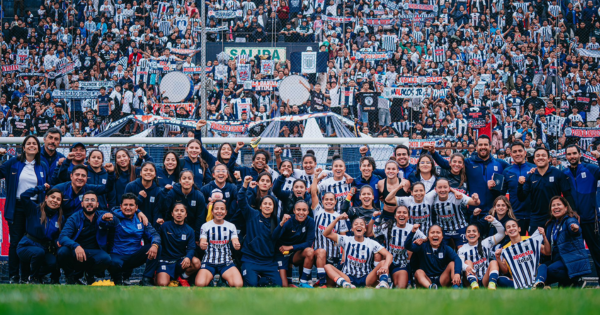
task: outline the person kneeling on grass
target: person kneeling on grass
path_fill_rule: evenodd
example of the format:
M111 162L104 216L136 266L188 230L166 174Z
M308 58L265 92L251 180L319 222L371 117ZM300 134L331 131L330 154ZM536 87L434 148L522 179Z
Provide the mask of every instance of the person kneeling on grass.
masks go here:
M300 288L314 288L308 284L312 269L314 257L314 251L311 247L315 239L315 223L313 218L309 217L309 207L307 202L303 200L298 200L293 207L293 215L285 214L282 220L273 233L273 237L276 242L276 250L276 258L283 285L284 287L293 286L291 283L291 272L288 273L288 267L291 271L290 265L304 266L300 279Z
M235 225L225 220L228 213L225 200L221 199L214 201L210 200L209 207L213 219L202 225L200 231L200 247L206 253L203 257L200 270L197 275L195 281L196 286L200 287L204 287L209 285L218 272L230 287L243 287L243 280L241 274L234 264L230 244L238 251L241 247Z
M161 238L154 228L150 225L144 225L135 214L138 210L137 199L135 195L131 193L127 193L122 196L120 209L113 209L113 217L115 227L112 232L114 233L111 255L111 261L109 270L115 285L123 285L123 274L131 272L134 269L141 266L145 263L145 268L140 286L152 286L154 274L158 266L158 259L156 259L161 242ZM144 239L144 246L140 245Z
M171 213L173 220L165 222L160 226L159 230L161 241L161 250L159 256L159 268L157 272L156 285L163 286L171 285L172 279L177 279L178 284L185 287L190 287L187 279L200 269L200 260L193 255L196 247L194 230L184 222L188 213L184 204L176 203Z
M356 218L352 223L352 230L354 236L339 235L333 231L339 220L348 220L348 215L344 212L334 220L326 229L323 233L323 235L335 242L342 248L345 262L341 271L330 263L324 267L328 277L335 280L338 286L345 288L367 287L374 287L378 280L377 288L385 288L389 289L388 278L390 264L393 262L393 257L385 248L375 241L364 236L367 231L367 225L365 220L360 217ZM374 257L377 252L385 258L373 269Z
M443 243L444 237L442 228L438 225L434 225L430 227L428 235L428 241L423 242L422 238L413 241L414 236L421 225L415 224L412 229L411 233L406 238L405 249L413 252L413 257L417 256L419 263L419 267L416 271L414 276L418 285L425 288L436 289L440 286L446 287L452 284L454 288L458 288L461 283L461 272L462 262L460 258L451 247Z

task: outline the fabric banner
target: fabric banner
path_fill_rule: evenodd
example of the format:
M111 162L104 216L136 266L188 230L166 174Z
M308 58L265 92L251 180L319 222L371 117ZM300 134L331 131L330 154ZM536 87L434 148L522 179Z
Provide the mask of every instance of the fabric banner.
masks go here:
M486 112L487 112L485 107L470 107L466 114L468 122L469 127L474 128L483 128L486 126L486 122L485 118Z
M229 29L230 28L226 25L218 27L216 27L210 28L212 27L207 28L206 31L208 33L215 33L223 31L228 31ZM201 31L201 28L200 29Z
M74 62L70 62L68 63L62 64L57 67L56 75L62 75L67 74L74 71L75 67L75 63Z
M251 65L249 64L238 64L237 67L237 78L238 82L243 82L251 80Z
M583 159L583 162L587 163L598 164L597 159L593 156L583 151L582 150L581 155ZM551 155L556 157L558 160L567 161L566 154L566 149L562 149L555 152L556 153L551 152Z
M415 24L419 25L423 25L427 22L433 22L435 19L435 15L431 14L421 13L422 14L416 13L410 13L406 14L403 14L399 15L399 19L401 23L405 22L410 25Z
M8 222L4 219L4 215L6 199L4 198L0 198L0 261L6 260L8 259L9 243L9 235Z
M7 73L19 71L20 67L19 65L8 65L6 66L2 66L2 71L3 73Z
M279 81L273 80L253 80L255 81L251 81L251 88L256 91L273 91L277 89L278 87Z
M27 60L29 56L29 49L17 49L17 64L21 65L27 63Z
M358 59L362 59L366 61L370 61L385 60L391 59L393 55L393 52L356 52L354 56Z
M228 78L228 66L223 65L219 65L215 67L215 71L214 78L216 81L226 81Z
M218 133L225 133L229 134L233 133L235 134L242 135L246 133L248 124L244 123L239 123L219 121L209 121L208 124L209 129Z
M334 16L322 16L323 20L332 22L337 23L345 23L354 22L354 17L350 17Z
M390 18L385 19L381 18L365 18L364 20L366 25L371 26L384 26L391 25L394 23L394 19L388 19Z
M578 54L581 56L597 58L600 58L600 50L582 49L576 49Z
M95 91L75 90L54 90L52 94L53 99L54 98L63 99L93 99L97 98L100 93L99 91Z
M378 101L379 93L371 92L367 92L365 93L360 93L361 106L361 110L363 113L366 112L377 112L378 108Z
M317 71L317 52L302 52L301 67L301 73L316 73Z
M165 108L170 108L176 111L181 107L184 107L188 113L193 113L195 108L195 104L193 103L155 103L151 105L155 113L157 109L159 109L163 112Z
M28 76L26 77L41 76L46 76L44 75L46 74L37 72L35 73L20 73L16 76L21 77L23 77Z
M208 13L209 18L224 19L231 19L244 16L243 15L243 11L241 10L219 10L215 11L213 10L209 10Z
M569 137L591 138L600 137L600 128L593 128L571 127L567 127L569 128L565 128L565 135Z
M183 55L192 56L202 50L200 49L188 49L174 48L170 48L170 52L176 54Z
M189 74L201 73L202 71L202 67L186 67L182 69L182 72ZM212 71L212 67L208 67L208 65L205 70L207 74Z
M102 87L106 88L106 89L114 87L115 84L114 81L79 81L79 86L81 89L88 90L98 90Z
M261 74L266 75L272 75L274 74L275 62L272 60L262 60L261 63Z
M224 52L229 55L230 55L232 59L239 55L246 55L251 56L262 55L269 56L271 60L281 61L285 61L287 57L285 47L249 47L245 46L243 47L224 47Z
M412 87L414 88L385 88L383 95L386 98L419 98L427 96L427 89L419 87L418 88Z
M302 1L300 0L290 0L289 3L290 14L291 13L296 13L301 11L302 5Z
M436 145L436 141L435 140L423 139L414 139L416 140L411 139L409 143L411 149L419 149L425 147L425 145L434 146Z
M410 10L429 11L433 11L434 9L434 5L429 5L410 3L407 3L403 4L405 10Z
M412 76L408 77L399 77L398 81L403 84L411 84L430 85L437 84L441 83L443 78L441 77L436 77L416 76Z

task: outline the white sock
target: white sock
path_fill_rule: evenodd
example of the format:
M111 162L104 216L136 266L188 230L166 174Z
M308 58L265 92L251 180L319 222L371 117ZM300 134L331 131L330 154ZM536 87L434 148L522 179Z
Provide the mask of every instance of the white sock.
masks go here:
M317 268L317 272L320 273L325 273L325 269L323 268Z
M307 275L311 275L312 269L304 268L303 271L303 273Z
M181 278L186 279L190 276L188 274L184 272L181 277Z

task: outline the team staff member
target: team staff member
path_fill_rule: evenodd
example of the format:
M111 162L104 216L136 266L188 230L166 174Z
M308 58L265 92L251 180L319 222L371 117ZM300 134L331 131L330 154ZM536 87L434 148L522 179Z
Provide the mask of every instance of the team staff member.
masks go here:
M570 145L565 149L567 158L570 164L569 168L562 171L569 176L571 187L571 192L575 202L574 209L579 216L582 236L589 249L595 264L596 270L600 272L600 237L598 227L600 223L599 218L599 210L596 197L597 193L597 184L600 179L600 168L594 164L584 163L581 162L581 152L579 147L575 145Z
M120 209L112 211L112 217L114 229L114 236L112 241L111 260L109 270L115 285L123 285L123 274L129 273L134 269L141 266L145 263L145 267L142 280L140 282L140 286L152 286L154 274L158 266L158 261L157 256L161 241L160 235L156 231L151 225L144 225L142 221L136 215L138 208L136 196L131 193L127 193L122 196ZM142 247L142 240L145 242Z
M583 240L579 221L577 215L563 197L555 196L550 202L550 214L551 218L545 227L546 237L550 240L551 246L545 247L543 254L553 257L551 259L541 264L537 270L537 279L532 288L544 288L545 284L549 285L557 282L568 285L573 283L580 277L591 273L588 257Z
M395 147L394 154L394 158L399 166L399 177L407 179L409 175L413 173L416 169L416 165L409 163L410 159L410 151L408 147L404 145L399 145ZM386 178L385 169L374 169L373 174L381 178ZM367 156L371 155L368 147L364 146L359 149L359 150L362 155Z
M246 191L253 178L252 176L245 176L243 184L238 193L238 200L239 210L246 221L246 236L242 250L242 274L245 286L256 287L258 284L258 277L268 278L275 286L282 286L282 282L275 259L275 240L271 236L277 225L275 210L277 201L273 196L269 195L264 196L260 202L260 209L255 209L250 206L246 197Z
M525 201L528 195L531 197L531 219L528 233L532 235L539 227L543 227L548 219L548 211L552 197L562 195L569 201L569 204L575 204L572 198L571 193L570 176L566 175L556 168L549 166L550 158L549 151L544 148L537 148L534 152L534 160L536 168L533 172L526 176L520 176L517 194L519 201Z
M82 195L82 209L77 211L68 218L60 234L58 244L60 247L57 254L58 267L62 268L67 279L67 284L83 284L80 280L82 272L86 272L86 278L88 285L94 282L94 275L102 275L109 266L111 260L110 255L106 252L108 235L108 227L115 225L116 221L112 221L113 215L104 211L98 210L98 199L96 193L89 191Z
M486 135L482 135L477 140L476 150L477 155L465 159L464 164L465 164L468 187L470 196L477 193L481 201L480 207L484 216L488 214L493 202L502 192L492 189L496 183L492 179L493 174L502 174L504 170L510 165L503 160L494 158L490 156L491 145L490 138ZM447 169L451 169L449 162L436 152L434 146L426 146L425 149L429 150L437 164L442 168Z
M48 169L48 174L52 175L57 166L60 159L65 157L64 155L57 151L57 149L60 145L62 138L61 131L57 128L48 128L44 137L44 146L42 147L41 158L42 161L46 162Z
M69 153L66 158L58 160L58 164L55 168L50 180L50 184L55 185L69 181L69 175L72 171L75 166L80 165L84 165L85 160L86 156L86 148L84 144L79 142L72 145Z
M53 273L52 284L60 284L59 280L60 272L57 268L56 255L56 242L63 224L64 220L61 207L62 197L62 192L56 189L49 190L46 194L44 202L39 205L32 201L30 198L47 190L51 186L47 183L43 186L39 186L29 189L21 194L21 201L24 207L26 218L26 231L25 235L18 244L17 252L21 261L23 276L29 275L29 283L36 284L41 284L44 276L51 272Z
M502 188L502 192L509 195L512 208L515 215L518 220L518 224L521 229L522 235L525 235L529 227L531 212L530 202L531 204L529 194L523 202L519 201L518 196L518 181L521 176L527 176L528 172L533 168L536 168L534 164L527 162L526 158L527 154L524 145L521 141L515 141L511 146L511 157L514 163L503 171L504 180L504 184Z
M0 179L5 179L7 191L4 218L8 222L10 240L9 253L9 273L10 283L19 283L21 279L19 275L20 263L17 253L17 247L25 232L26 218L20 198L22 193L29 189L46 184L49 175L46 163L41 160L41 149L39 141L36 136L26 136L22 143L23 152L18 156L12 158L0 166ZM37 202L40 203L44 200L44 193L37 194ZM6 154L6 149L0 149L0 155Z
M112 191L115 180L114 167L112 163L108 163L104 166L108 173L108 180L106 185L95 185L87 184L88 176L88 168L84 165L76 165L70 173L70 181L59 184L53 187L58 189L63 192L64 196L62 205L65 217L68 218L74 213L82 208L82 203L81 201L82 195L89 191L93 191L98 195L106 195Z

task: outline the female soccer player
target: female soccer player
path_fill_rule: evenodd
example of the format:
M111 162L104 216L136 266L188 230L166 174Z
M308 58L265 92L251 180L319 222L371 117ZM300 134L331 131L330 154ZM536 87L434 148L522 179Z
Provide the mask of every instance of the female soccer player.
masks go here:
M311 186L314 179L315 171L320 168L317 167L317 161L314 154L314 151L308 150L306 154L302 158L302 169L297 169L293 168L293 172L290 176L290 178L297 179L301 179L305 181L307 185L307 188ZM274 154L276 158L276 162L281 173L284 171L280 168L283 163L281 156L281 148L274 148ZM322 170L325 174L329 176L332 172L326 170Z
M340 214L335 211L337 201L334 194L330 192L325 193L322 198L322 206L319 200L317 186L318 182L315 180L311 186L311 200L312 198L311 208L314 216L316 228L315 242L313 246L315 253L315 264L317 268L317 274L319 281L319 287L327 287L327 278L325 270L325 264L331 264L335 265L339 263L340 249L334 242L323 235L324 230L333 222L335 221ZM338 221L333 232L338 234L345 235L348 230L345 221Z
M64 222L64 219L61 206L63 196L61 191L57 189L51 189L46 192L50 185L46 184L25 190L21 195L21 201L26 219L25 235L18 244L17 251L21 264L21 270L23 277L28 277L30 284L42 284L44 276L49 273L59 276L61 272L57 269L56 252L57 250L56 243ZM30 198L45 192L45 201L38 205ZM53 277L53 282L58 281L58 277Z
M303 270L300 278L300 288L313 288L308 284L312 269L314 257L314 251L311 247L315 239L315 220L309 216L309 206L305 201L300 200L295 203L292 215L285 214L282 220L273 233L273 238L276 242L276 257L282 282L284 287L288 287L292 284L287 278L292 276L287 272L289 265L303 266Z
M407 180L403 180L398 177L399 170L399 166L396 161L390 160L385 163L385 170L386 178L378 181L377 188L381 197L381 201L383 201L384 219L385 220L394 218L394 213L397 207L395 201L389 202L389 204L386 200L389 195L392 195L392 191L394 192L393 195L397 197L408 196L407 191L399 189L400 187L404 187L410 184Z
M185 169L191 170L194 175L194 182L198 189L204 185L212 181L212 175L209 167L207 163L202 159L201 155L202 145L200 141L196 139L191 139L186 146L186 150L187 156L180 161L180 164L184 170Z
M450 187L455 189L462 193L466 193L468 186L465 167L464 163L465 157L461 154L455 153L450 156L450 169L441 169L439 174L441 178L445 178L449 181Z
M230 172L232 174L236 177L238 186L242 185L242 180L247 176L252 176L253 180L258 180L258 175L264 172L272 173L274 171L269 168L268 164L270 159L270 155L267 151L260 149L255 152L252 158L252 163L251 167L235 164L240 150L243 148L244 144L243 142L238 142L234 151L227 165Z
M36 136L26 136L22 143L23 152L19 156L11 158L0 166L0 179L5 179L7 191L6 194L7 198L5 206L4 219L8 222L10 242L9 253L9 271L10 283L20 283L19 268L19 258L17 252L17 246L24 234L26 217L22 209L20 198L21 194L28 189L43 185L47 182L49 176L46 164L41 162L41 154L40 143ZM42 193L37 196L37 200L40 204L44 199L44 194ZM6 154L6 149L0 149L0 155Z
M376 168L376 163L373 157L365 156L360 159L359 165L360 167L360 176L354 179L353 186L359 189L365 186L369 186L373 188L374 195L374 199L379 202L380 196L380 191L378 188L378 183L380 182L380 178L374 175L373 173ZM358 196L353 196L355 197L351 200L354 206L360 206L361 202Z
M546 237L544 229L541 227L530 237L520 235L520 228L515 220L509 220L505 225L505 232L511 241L502 248L496 250L495 254L501 274L504 274L498 278L498 286L503 287L514 287L515 289L530 288L534 285L536 271L540 260L541 254L548 252L547 248L551 246Z
M469 197L451 188L450 188L448 180L441 178L436 182L435 194L428 194L426 198L431 198L426 202L432 204L432 211L436 219L436 223L444 229L444 238L447 242L453 240L454 247L459 248L467 241L465 236L467 223L461 207L467 205L474 206L478 206L480 201L476 193Z
M158 186L167 189L171 189L176 182L177 184L179 177L179 173L181 172L182 168L180 161L176 153L172 151L168 151L163 158L163 166L158 168L157 171Z
M368 224L372 217L374 212L376 209L374 203L376 202L374 198L374 189L369 185L365 185L360 188L359 195L359 199L361 202L361 206L351 206L351 201L356 193L358 188L352 187L347 196L342 202L341 211L343 213L347 213L350 221L352 221L359 217L363 218Z
M411 189L412 195L407 197L396 197L396 191L402 188L406 191L410 191L406 187L406 185L397 187L389 193L385 200L389 204L395 202L396 206L406 206L409 210L409 219L408 223L413 224L419 224L422 231L427 235L430 227L432 226L432 214L431 207L432 198L426 198L425 186L422 182L413 183ZM435 194L435 192L431 192L428 194Z
M248 202L251 206L255 208L259 208L263 197L269 195L273 197L277 202L274 209L275 210L274 214L278 220L282 215L278 212L279 206L279 200L275 196L272 191L272 184L273 182L271 174L268 172L263 172L258 175L257 181L254 181L250 183L249 187L246 191L246 195Z
M213 167L212 172L214 180L203 186L200 190L204 197L205 201L210 202L211 197L214 204L218 200L223 200L226 204L227 210L227 215L225 219L235 224L238 223L232 221L234 218L237 211L237 193L238 193L236 185L233 183L226 165L222 164L218 164ZM215 198L212 198L214 194Z
M116 168L115 166L116 181L114 185L114 191L116 198L116 205L121 205L121 198L125 191L127 184L135 180L139 175L139 168L137 168L133 165L129 151L123 148L117 151L115 155L115 160ZM153 161L142 147L135 150L139 157L135 164L141 165L144 161Z
M104 161L104 157L103 152L97 149L93 149L88 155L87 159L88 169L88 176L87 183L94 185L106 185L108 180L108 174L103 167ZM97 196L100 210L105 210L110 209L116 205L116 198L115 191L113 190L105 195L101 195Z
M591 272L588 256L583 240L580 226L577 215L572 209L565 198L560 196L554 196L550 202L550 219L546 225L546 237L550 237L552 247L544 248L543 255L551 255L551 259L539 265L537 272L537 278L532 289L540 288L557 282L562 285L568 285L574 283L578 278Z
M157 228L157 220L161 217L160 210L160 205L162 205L162 200L166 194L164 193L162 188L158 186L156 177L157 169L153 162L144 162L140 169L140 178L138 178L132 182L128 183L125 189L125 193L132 193L138 197L138 209L143 213L144 213L153 226Z
M456 287L460 286L461 282L461 271L462 261L450 246L444 244L444 230L438 225L434 225L429 229L428 240L420 244L418 240L413 242L414 237L419 228L418 223L413 227L404 244L404 248L408 251L413 252L413 256L417 256L420 262L419 266L411 266L416 270L414 276L418 285L425 288L436 289L440 286L446 287L452 285Z
M424 184L426 193L430 192L436 187L436 183L438 176L433 158L429 155L426 154L421 156L418 160L416 169L413 173L408 176L408 180L412 183L418 182L422 182Z
M499 221L503 226L510 220L517 220L513 212L511 204L509 200L504 196L498 196L494 201L492 208L490 209L489 214ZM497 234L497 230L494 225L486 224L481 224L481 222L477 219L481 212L481 208L477 208L473 211L473 215L470 220L471 224L477 224L480 230L482 237L486 237L491 236ZM506 238L504 233L499 243L503 246L510 241L507 237Z
M405 206L397 206L395 216L395 222L389 220L381 226L374 229L374 220L369 221L368 236L380 236L384 237L386 248L393 256L393 262L389 269L395 287L403 289L407 288L410 274L411 274L409 263L411 254L403 247L407 236L412 232L413 224L408 223L409 217L409 209ZM424 239L428 238L418 229L414 235L415 239ZM374 217L380 215L380 212L375 212Z
M487 287L492 290L496 290L496 285L499 274L499 269L497 261L491 259L493 256L492 248L504 238L504 228L501 222L489 215L484 219L493 225L497 231L495 235L483 239L482 235L477 224L472 224L467 226L466 233L467 242L458 250L458 254L462 261L462 269L466 272L467 278L472 289L478 289L480 285Z
M238 203L241 213L246 221L246 233L245 244L242 250L242 264L243 277L245 285L252 287L256 287L258 283L258 277L268 278L275 286L281 286L282 282L277 265L274 260L275 254L275 241L272 236L272 233L275 229L277 225L276 217L274 211L276 209L277 201L273 196L269 195L264 196L261 201L259 210L252 207L249 203L246 196L246 191L249 185L252 180L252 176L245 176L243 184L238 193Z
M316 193L325 193L330 192L334 194L337 200L336 207L336 212L340 212L342 202L346 197L350 189L351 180L345 177L346 166L344 161L338 157L334 157L332 167L333 176L325 179L326 175L322 171L316 170L315 172L317 187L318 189Z
M388 279L389 267L393 260L393 256L387 250L374 240L364 237L367 230L367 225L365 220L361 218L356 218L352 223L352 230L354 236L339 235L333 231L340 220L347 220L348 216L344 213L337 217L324 231L323 235L339 245L343 250L343 257L344 263L341 271L331 264L326 264L325 269L328 277L334 280L339 287L347 288L366 287L364 286L372 287L377 284L377 288L389 288ZM385 258L373 269L374 257L377 252Z
M307 204L312 201L311 194L307 190L307 186L305 181L301 179L297 179L293 180L291 187L287 189L284 187L287 181L291 176L292 173L288 170L282 170L282 176L278 177L274 184L273 191L275 195L281 202L281 214L293 214L294 205L299 201L304 200ZM312 211L308 214L312 217Z
M172 210L171 214L173 221L164 222L159 228L159 232L161 237L161 249L159 257L159 267L156 278L156 284L159 286L168 286L173 279L177 279L180 285L185 287L189 287L188 278L200 269L200 260L194 256L196 245L196 240L194 231L190 226L185 223L187 212L186 206L178 202ZM142 177L144 171L142 166Z
M200 236L200 248L206 252L203 258L201 268L196 277L196 286L203 287L209 285L217 272L225 280L230 287L243 287L243 280L239 271L235 266L233 262L231 250L229 244L230 242L235 250L239 250L241 247L238 236L236 226L225 220L227 213L227 208L226 203L222 200L217 200L212 203L212 209L213 219L202 225ZM249 243L248 246L253 246Z
M175 184L171 190L169 190L163 200L163 204L160 208L162 212L165 209L173 209L176 203L181 203L186 206L187 224L194 229L195 235L200 235L200 228L206 221L207 207L202 193L195 187L194 180L194 175L192 171L187 169L180 172L179 183ZM172 220L171 213L163 213L160 213L157 223L161 224L167 221ZM198 246L196 250L198 257L201 257Z
M219 164L227 165L231 157L232 153L234 149L231 144L226 142L221 144L218 149L216 157L203 147L201 136L201 128L207 124L206 120L199 120L196 126L196 130L194 134L195 139L199 140L201 145L201 158L207 163L209 168L212 169Z

